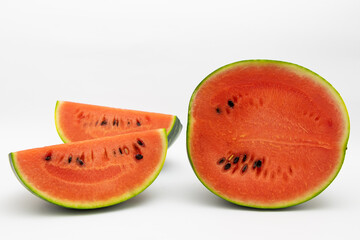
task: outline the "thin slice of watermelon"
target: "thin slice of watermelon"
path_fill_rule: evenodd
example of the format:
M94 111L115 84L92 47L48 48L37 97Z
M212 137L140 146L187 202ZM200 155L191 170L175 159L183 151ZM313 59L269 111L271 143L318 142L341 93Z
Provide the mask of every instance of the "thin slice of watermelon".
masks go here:
M98 208L113 205L134 197L150 185L158 175L164 163L167 150L167 138L165 129L158 129L113 136L38 148L15 152L9 154L10 162L15 174L23 185L34 194L52 203L69 208L86 209Z
M187 147L189 160L198 178L210 191L231 202L241 205L259 208L279 208L292 206L313 198L325 189L336 177L343 163L350 130L349 116L344 103L338 92L325 80L315 73L301 66L285 62L266 60L248 60L227 65L213 72L202 81L195 90L190 100L187 133Z
M125 133L142 131L152 129L165 128L167 132L169 145L170 147L179 135L182 129L182 124L177 116L164 114L140 111L106 107L65 101L57 101L55 112L55 118L56 128L60 137L65 143L68 142L79 141L107 136L112 136Z

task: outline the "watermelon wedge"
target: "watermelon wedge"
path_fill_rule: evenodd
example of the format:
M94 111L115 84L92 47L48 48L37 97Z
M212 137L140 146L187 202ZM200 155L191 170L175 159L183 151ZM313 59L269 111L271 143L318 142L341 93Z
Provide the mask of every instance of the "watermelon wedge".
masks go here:
M192 168L199 179L211 192L233 203L254 208L280 208L292 206L306 201L314 197L324 190L335 178L340 170L344 160L350 129L350 122L346 107L338 92L324 79L314 72L295 64L270 60L250 60L237 62L220 68L209 75L199 84L193 93L189 104L187 134L187 151Z
M179 135L182 129L182 124L177 116L164 114L140 111L106 107L65 101L57 101L55 112L55 118L56 128L60 137L65 143L68 142L79 141L116 135L125 133L142 131L152 129L165 128L167 132L169 145L170 147Z
M164 163L167 150L167 137L165 128L145 131L129 133L120 135L75 142L9 153L10 163L14 172L22 184L30 191L36 195L52 203L69 208L84 209L98 208L113 205L134 197L150 185L158 175Z

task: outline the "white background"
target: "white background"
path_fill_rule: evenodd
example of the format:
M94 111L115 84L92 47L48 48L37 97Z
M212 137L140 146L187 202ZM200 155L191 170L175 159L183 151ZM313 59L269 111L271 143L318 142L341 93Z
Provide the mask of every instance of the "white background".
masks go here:
M1 107L0 130L1 141L0 156L0 238L59 239L173 239L247 239L324 239L359 239L360 193L359 133L360 29L360 1L318 1L314 0L288 1L273 0L269 1L242 0L234 1L117 1L113 0L91 1L66 0L58 1L35 1L1 0L0 5L0 101ZM209 73L221 66L236 61L255 58L276 59L297 63L313 70L329 81L341 94L348 108L351 122L351 133L344 165L335 181L317 198L298 206L281 210L256 210L233 205L212 194L198 181L189 164L186 153L186 131L188 102L195 87ZM35 197L21 185L12 173L7 156L9 152L62 143L55 130L54 109L56 100L65 100L178 115L184 126L181 136L169 150L164 168L154 183L140 195L116 206L93 211L77 211L60 208Z

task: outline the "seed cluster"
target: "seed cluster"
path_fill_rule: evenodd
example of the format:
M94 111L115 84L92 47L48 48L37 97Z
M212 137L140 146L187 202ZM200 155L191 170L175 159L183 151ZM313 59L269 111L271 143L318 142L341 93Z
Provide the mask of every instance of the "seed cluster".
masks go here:
M238 106L242 106L247 105L251 107L255 107L257 108L262 107L265 103L264 104L264 99L260 97L256 98L257 97L248 97L247 94L243 94L239 93L231 96L227 98L224 102L220 102L216 107L215 105L215 110L216 114L222 114L223 112L229 114ZM318 116L314 116L314 121L319 121L320 117ZM306 115L306 113L303 114Z
M258 160L254 162L253 165L253 169L258 168L260 168L262 165L262 161L260 160Z
M85 155L83 152L82 154L76 157L76 159L75 163L79 165L79 166L83 166L85 163ZM71 163L73 159L73 155L71 154L70 153L68 157L67 155L66 161L69 165ZM64 159L64 156L60 157L63 159Z
M78 157L77 156L76 161L80 166L84 165L84 161Z
M119 126L119 120L114 118L113 121L113 126L116 126L114 125Z
M140 160L144 158L143 157L140 147L144 148L145 146L145 142L142 140L138 138L136 141L137 142L133 144L133 148L134 152L135 152L134 157L136 160ZM118 151L120 155L124 155L122 154L129 155L130 153L130 151L128 147L126 146L122 147L118 147ZM117 152L114 149L114 154L115 156Z
M74 158L73 154L69 154L65 159L65 156L61 156L60 161L63 161L64 158L67 163L67 164L71 164L73 161L73 159L76 159L74 163L79 165L80 166L84 166L85 164L85 154L84 152L80 155L75 155L75 157ZM142 160L144 157L140 149L145 147L145 143L142 139L137 139L133 146L134 155L133 155L135 160ZM118 155L124 155L122 154L129 155L130 153L130 149L126 146L122 146L124 147L120 147L111 150L115 158ZM52 152L47 152L49 153L46 153L43 159L48 162L52 160ZM108 153L108 152L105 147L104 150L104 159L106 160L110 160ZM91 153L91 160L94 160L94 154L92 150Z
M115 118L112 120L112 126L115 127L119 127L120 125L121 120L117 119L119 118ZM111 125L111 123L109 123L108 119L104 117L102 121L100 122L100 126L102 126ZM138 126L138 127L142 125L141 121L138 119L136 119L136 126ZM127 124L129 127L132 123L132 121L128 120L127 119ZM99 122L100 121L96 121L95 124L95 126L97 126Z
M223 111L224 109L226 113L230 113L230 110L234 108L236 103L237 103L238 100L237 97L233 97L230 99L228 99L226 105L225 104L221 106L217 106L215 109L215 110L217 114L221 114Z
M84 126L93 126L98 127L98 126L102 127L111 126L116 128L120 128L124 126L124 122L127 127L129 127L132 125L136 125L134 126L140 127L143 123L141 119L124 119L114 116L116 117L105 117L105 116L100 119L95 119L94 121L94 118L98 118L88 113L80 112L76 117L84 123Z
M233 153L235 154L231 154L227 157L221 157L221 158L217 160L217 164L222 166L222 167L224 171L228 171L229 169L233 169L232 172L233 174L238 168L242 169L239 171L243 174L248 170L248 166L247 159L248 161L248 155L247 153L243 153L237 154ZM253 170L258 169L256 170L261 170L264 164L264 159L257 159L259 160L254 161L252 167ZM252 157L248 162L252 163Z

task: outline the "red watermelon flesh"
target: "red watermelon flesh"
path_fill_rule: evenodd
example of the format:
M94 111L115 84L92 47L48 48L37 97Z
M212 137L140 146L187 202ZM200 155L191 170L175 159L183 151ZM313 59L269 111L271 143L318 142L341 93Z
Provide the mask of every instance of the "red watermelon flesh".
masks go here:
M167 138L165 128L146 131L81 141L14 152L9 154L11 164L16 175L24 186L37 196L55 204L70 208L86 209L103 207L113 205L126 200L138 194L150 185L158 175L164 163L167 149Z
M190 100L187 133L187 144L188 156L194 171L202 183L210 190L224 199L240 205L261 208L278 208L290 206L309 200L325 189L337 175L342 165L349 135L349 117L343 101L334 88L320 76L309 70L294 64L284 62L267 60L251 60L234 63L218 69L201 82L195 90Z
M141 111L115 108L94 105L64 101L57 101L55 112L55 121L57 130L61 139L65 142L80 141L90 139L127 133L161 128L165 128L167 132L169 147L174 142L181 132L182 126L177 116L172 115Z

